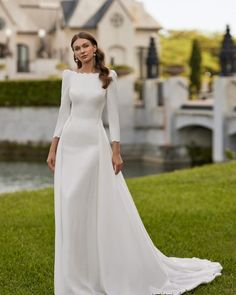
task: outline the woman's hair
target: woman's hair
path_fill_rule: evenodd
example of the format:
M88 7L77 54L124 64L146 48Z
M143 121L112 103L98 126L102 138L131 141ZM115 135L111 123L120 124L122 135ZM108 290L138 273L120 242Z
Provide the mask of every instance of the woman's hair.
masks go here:
M95 57L95 69L98 70L99 74L99 78L103 83L102 87L105 89L107 88L110 83L112 79L112 78L108 76L109 74L109 70L105 65L105 55L103 51L99 48L98 47L97 42L93 35L87 32L82 31L74 35L71 41L71 47L74 52L73 46L74 42L79 38L81 38L89 40L92 44L92 45L96 45L97 49L95 53L96 53ZM76 62L78 70L79 69L82 67L82 64L80 60L76 60L75 55L74 56L74 61Z

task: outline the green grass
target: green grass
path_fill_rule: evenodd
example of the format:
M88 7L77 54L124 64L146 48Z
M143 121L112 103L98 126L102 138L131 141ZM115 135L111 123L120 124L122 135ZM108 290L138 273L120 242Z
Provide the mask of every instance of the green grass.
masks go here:
M202 285L185 294L208 295L236 295L236 289L236 162L225 163L227 164L208 165L188 170L184 170L158 175L129 179L127 183L148 233L157 247L167 256L208 258L213 261L219 261L223 267L223 274L210 283ZM53 192L52 188L35 191L25 191L0 195L0 295L42 295L53 294L54 227L54 221Z

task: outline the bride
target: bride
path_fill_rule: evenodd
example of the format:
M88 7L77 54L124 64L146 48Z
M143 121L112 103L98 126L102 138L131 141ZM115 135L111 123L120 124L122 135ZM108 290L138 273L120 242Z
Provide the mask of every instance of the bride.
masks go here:
M48 166L54 173L55 242L54 289L55 295L127 295L182 294L204 283L208 283L221 274L222 267L220 263L194 257L190 258L167 257L156 248L149 236L143 224L122 174L123 162L120 152L120 131L118 107L117 73L113 70L109 70L105 65L105 57L103 52L99 47L95 38L87 32L81 32L72 37L71 46L77 70L64 70L62 81L61 102L55 129L47 160ZM105 106L107 107L110 143L102 122L102 113Z

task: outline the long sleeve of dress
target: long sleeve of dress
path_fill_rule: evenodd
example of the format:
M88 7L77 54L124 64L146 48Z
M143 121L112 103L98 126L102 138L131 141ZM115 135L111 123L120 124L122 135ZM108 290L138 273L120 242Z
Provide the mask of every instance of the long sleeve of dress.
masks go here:
M61 92L61 99L56 126L54 132L53 137L60 137L61 135L62 130L65 123L70 114L70 107L69 88L69 77L70 71L68 70L64 70L63 73L62 77Z
M107 111L109 128L110 138L111 141L120 141L120 125L119 120L118 101L117 81L117 73L113 70L111 70L112 75L111 75L113 80L110 83L107 89L106 98L107 96Z

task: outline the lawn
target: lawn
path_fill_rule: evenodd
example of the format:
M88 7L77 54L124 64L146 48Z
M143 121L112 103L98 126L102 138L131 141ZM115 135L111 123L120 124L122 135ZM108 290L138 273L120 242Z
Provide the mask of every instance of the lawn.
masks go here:
M215 261L219 261L223 267L222 275L207 285L201 285L187 294L206 295L236 295L236 162L223 163L225 164L210 165L157 175L135 178L126 180L144 224L154 243L165 255L179 257L194 257L205 258ZM0 295L53 295L54 227L53 188L48 188L35 191L23 191L15 193L0 194Z

